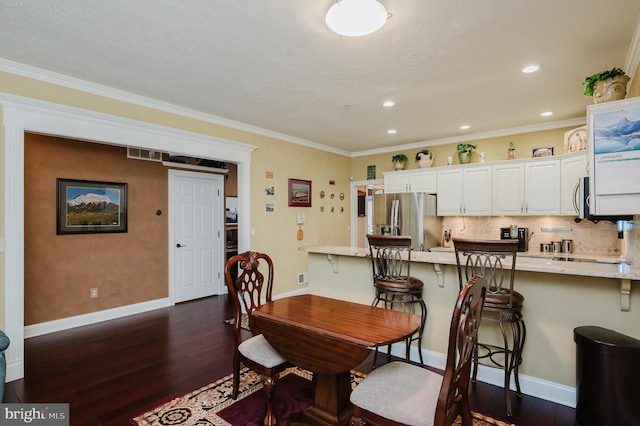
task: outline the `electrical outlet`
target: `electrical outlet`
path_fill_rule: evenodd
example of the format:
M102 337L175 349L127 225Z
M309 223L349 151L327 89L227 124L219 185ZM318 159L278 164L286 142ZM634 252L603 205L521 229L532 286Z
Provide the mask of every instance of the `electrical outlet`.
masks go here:
M308 283L307 275L306 271L305 273L299 273L298 276L298 283L299 285L303 284Z
M90 291L90 298L98 298L98 288L91 288Z

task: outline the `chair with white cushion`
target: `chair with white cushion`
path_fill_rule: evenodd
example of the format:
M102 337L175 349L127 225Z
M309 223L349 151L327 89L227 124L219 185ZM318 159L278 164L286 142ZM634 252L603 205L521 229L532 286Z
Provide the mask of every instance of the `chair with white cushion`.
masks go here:
M472 426L472 419L468 399L468 387L470 376L472 354L477 340L477 335L486 293L486 282L484 278L474 277L461 290L455 304L450 327L446 366L443 375L406 362L395 361L373 370L356 388L352 393L350 399L354 406L354 413L350 425L361 426L368 424L381 425L396 425L451 426L459 414L464 426Z
M235 307L234 338L235 345L233 363L233 384L232 395L233 399L238 398L240 363L261 374L266 398L267 412L264 421L264 425L276 425L277 421L272 408L274 389L279 373L291 366L267 341L255 325L251 313L262 304L272 300L273 271L273 264L271 258L266 254L249 251L234 256L228 259L225 268L225 280ZM242 312L248 313L250 333L241 329Z

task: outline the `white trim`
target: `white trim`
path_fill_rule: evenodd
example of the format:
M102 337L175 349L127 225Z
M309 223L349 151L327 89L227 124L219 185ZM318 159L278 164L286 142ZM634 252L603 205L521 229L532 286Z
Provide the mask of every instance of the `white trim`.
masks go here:
M88 325L142 313L161 308L164 308L172 305L171 301L167 298L163 298L105 310L71 317L27 326L24 329L24 338L26 339L55 332L71 329L77 327Z
M563 405L573 408L576 408L576 388L526 375L520 374L519 379L523 394L531 396ZM503 370L479 365L477 379L482 382L487 383L502 388L504 384L504 375ZM422 349L423 358L425 365L442 370L444 370L446 363L446 354ZM405 345L402 343L392 345L392 355L404 359L405 355ZM418 359L418 349L415 345L411 347L410 357L414 360ZM515 390L515 383L512 376L510 389Z
M345 156L349 156L348 152L343 150L255 126L240 122L182 107L101 85L49 71L0 58L0 70L9 73L77 90L96 95L162 111L201 121L244 131L312 148Z
M586 117L568 120L500 130L418 142L366 151L350 152L303 139L265 129L213 115L178 106L104 86L0 58L0 70L9 73L97 95L167 112L194 119L289 142L308 147L353 158L369 155L392 152L403 149L410 149L476 140L495 137L505 136L572 126L578 127L586 123ZM632 52L630 49L627 59L628 62ZM632 43L631 48L637 47L637 43Z
M191 156L238 163L238 184L240 212L239 227L239 250L247 250L250 242L250 165L251 153L257 146L181 130L28 98L0 93L4 131L5 168L4 191L5 224L4 315L5 331L11 340L11 344L5 353L7 361L7 382L24 377L24 156L24 131L67 137L86 141L180 153Z
M636 25L635 29L627 55L624 67L625 72L631 79L629 83L627 84L632 85L638 73L638 67L640 63L640 17L639 15Z

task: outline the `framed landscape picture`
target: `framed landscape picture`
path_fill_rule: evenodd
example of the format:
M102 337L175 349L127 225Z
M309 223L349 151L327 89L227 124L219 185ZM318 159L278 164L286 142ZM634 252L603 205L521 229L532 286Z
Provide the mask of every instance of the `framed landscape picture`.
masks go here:
M127 232L127 183L119 183L67 179L57 178L57 234L106 233Z
M307 207L311 207L311 196L312 182L307 180L291 179L290 177L289 181L289 192L288 190L289 198L288 206Z

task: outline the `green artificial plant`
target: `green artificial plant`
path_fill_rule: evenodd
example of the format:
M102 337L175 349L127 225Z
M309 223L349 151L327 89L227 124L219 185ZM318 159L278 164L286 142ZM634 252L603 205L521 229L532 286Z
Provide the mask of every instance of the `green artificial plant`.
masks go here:
M618 68L613 68L613 69L599 73L594 74L585 78L583 82L584 90L584 94L587 96L593 96L595 84L599 81L603 81L614 77L621 76L626 74L622 69Z

